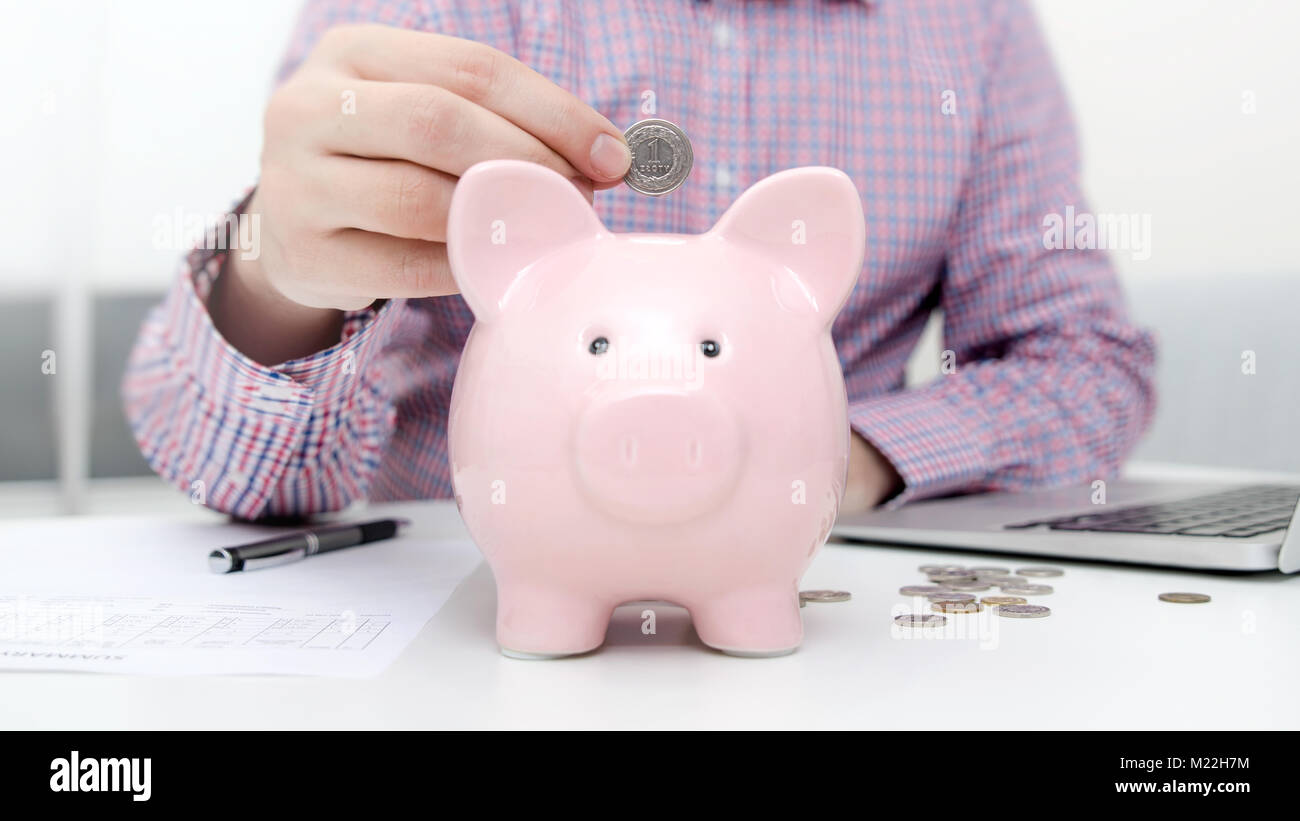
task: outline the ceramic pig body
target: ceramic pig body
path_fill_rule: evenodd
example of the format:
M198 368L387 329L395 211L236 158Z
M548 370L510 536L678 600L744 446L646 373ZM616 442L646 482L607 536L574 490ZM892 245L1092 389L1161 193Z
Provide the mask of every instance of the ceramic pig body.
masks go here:
M746 192L709 233L698 235L611 234L568 180L535 164L496 160L473 167L459 182L451 205L448 246L452 271L477 320L462 355L451 402L449 446L456 499L469 531L491 565L498 588L497 640L507 655L549 657L585 652L601 645L614 607L626 601L665 600L687 607L703 643L737 655L775 655L793 651L803 639L797 582L828 535L842 495L849 441L845 388L829 328L858 276L864 252L864 221L858 193L845 174L830 168L800 168L769 177Z

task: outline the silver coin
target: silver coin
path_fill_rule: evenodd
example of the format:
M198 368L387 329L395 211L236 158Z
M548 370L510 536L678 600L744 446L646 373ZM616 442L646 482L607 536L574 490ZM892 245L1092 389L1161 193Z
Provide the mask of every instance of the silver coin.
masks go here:
M968 572L939 572L928 574L929 580L934 583L944 584L952 582L959 583L965 582L972 583L976 582L976 577Z
M1055 577L1064 575L1064 571L1058 568L1050 567L1023 567L1016 570L1017 575L1028 577Z
M946 592L929 594L926 597L930 602L967 603L975 601L975 596L966 593Z
M949 582L943 586L952 591L967 592L980 592L989 590L993 585L981 582Z
M909 585L899 588L899 594L906 596L923 596L945 592L945 588L935 585Z
M905 627L936 627L943 626L947 620L945 616L933 614L905 614L894 617L895 623Z
M810 590L806 591L800 591L799 596L801 602L827 603L842 602L850 600L851 594L845 591L821 590Z
M928 565L923 565L918 568L919 572L927 574L941 572L968 572L968 568L958 565Z
M663 119L645 119L631 125L624 134L632 159L623 181L635 191L650 196L661 196L679 188L690 173L693 163L693 152L688 136L676 125Z
M1011 573L1010 569L1003 567L980 566L969 568L970 571L978 576L983 576L987 575L994 576L1005 576Z
M949 613L972 614L982 612L985 606L980 603L972 601L966 602L940 601L931 604L931 609L937 612L944 613Z
M1048 585L1038 584L1021 584L1015 585L1007 584L1000 587L1002 593L1014 596L1043 595L1054 593L1054 588Z
M1029 583L1025 578L1021 577L1007 576L1008 577L988 576L988 577L978 577L978 583L988 584L992 586L1021 585Z
M1158 598L1163 601L1174 603L1206 603L1211 601L1211 597L1206 594L1177 592L1159 594Z
M1052 613L1048 607L1037 605L1021 604L1023 605L1001 605L994 608L996 612L999 616L1010 618L1041 618L1049 616Z

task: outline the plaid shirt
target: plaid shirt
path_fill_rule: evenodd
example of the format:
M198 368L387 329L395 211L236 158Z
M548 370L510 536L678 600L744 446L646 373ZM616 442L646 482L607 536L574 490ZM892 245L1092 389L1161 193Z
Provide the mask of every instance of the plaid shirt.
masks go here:
M652 114L679 123L694 141L695 169L684 187L659 200L620 187L597 194L596 211L612 231L695 232L706 231L743 189L772 173L797 166L828 165L842 169L859 185L865 210L868 241L864 271L833 331L848 386L850 425L893 462L906 487L890 504L965 490L1026 488L1105 477L1115 472L1152 415L1153 342L1126 319L1114 273L1103 251L1045 249L1043 219L1070 206L1083 212L1072 120L1043 40L1025 0L906 0L753 2L680 0L421 0L310 0L280 76L295 68L324 30L336 23L370 21L473 39L511 53L622 126ZM205 299L224 255L196 250L167 297L144 324L123 384L127 414L143 452L159 474L186 489L203 487L207 505L243 516L332 510L357 501L451 496L446 419L453 379L472 316L460 296L386 302L381 309L349 314L341 342L324 352L269 368L255 363L223 341L206 312ZM956 366L928 385L904 390L904 365L933 309L943 310L944 345Z

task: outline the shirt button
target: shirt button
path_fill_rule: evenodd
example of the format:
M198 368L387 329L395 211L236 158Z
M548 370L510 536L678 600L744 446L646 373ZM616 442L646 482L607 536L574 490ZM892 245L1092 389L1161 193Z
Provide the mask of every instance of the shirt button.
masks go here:
M733 38L733 31L731 27L725 23L718 22L713 29L713 36L716 45L721 48L726 48L731 45Z
M729 188L732 184L732 175L729 169L724 166L719 166L715 172L715 181L718 188Z

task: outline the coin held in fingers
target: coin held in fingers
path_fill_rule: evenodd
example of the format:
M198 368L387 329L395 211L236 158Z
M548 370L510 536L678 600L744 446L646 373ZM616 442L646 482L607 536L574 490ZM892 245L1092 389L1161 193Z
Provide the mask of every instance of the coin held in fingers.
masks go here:
M690 173L693 163L693 153L691 144L684 131L673 123L660 119L646 119L633 124L623 133L631 155L631 164L623 181L634 190L647 196L662 196L680 187Z

